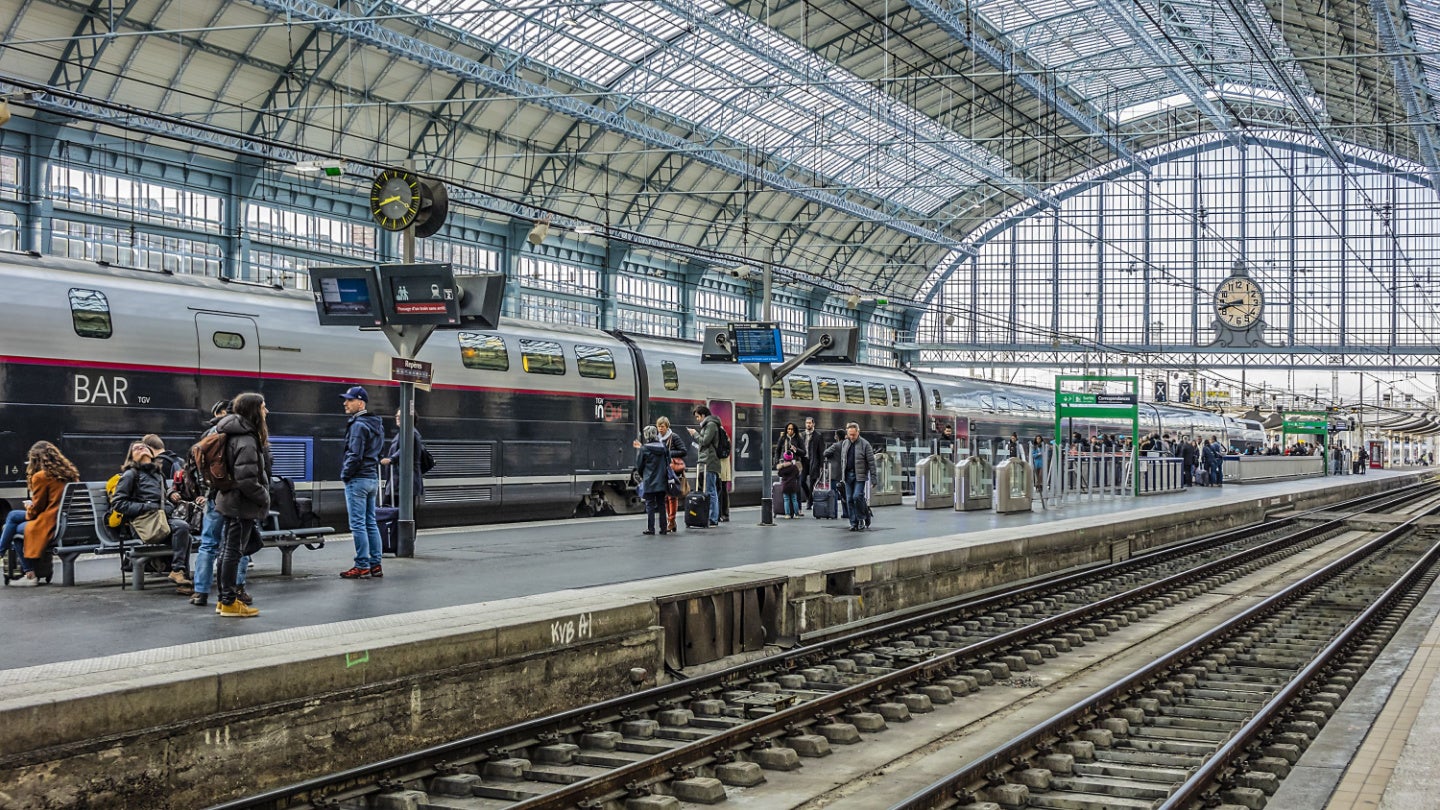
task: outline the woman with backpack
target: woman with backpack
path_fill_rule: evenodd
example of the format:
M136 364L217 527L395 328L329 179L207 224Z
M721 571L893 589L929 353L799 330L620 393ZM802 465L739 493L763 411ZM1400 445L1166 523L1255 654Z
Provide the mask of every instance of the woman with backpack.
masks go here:
M18 584L30 586L39 584L35 566L45 555L56 528L65 483L79 481L79 474L73 464L61 454L56 446L46 441L38 441L28 450L26 467L27 483L30 499L24 502L25 509L10 512L0 533L0 557L8 553L15 536L23 533L23 547L21 555L21 569L24 573Z
M257 393L242 393L232 401L231 412L216 425L216 431L226 436L225 456L233 484L217 493L215 509L225 519L219 558L219 604L216 612L223 617L249 618L258 615L259 610L238 599L237 577L241 556L260 550L259 524L268 514L270 506L269 473L272 465L266 420L268 412L263 396Z

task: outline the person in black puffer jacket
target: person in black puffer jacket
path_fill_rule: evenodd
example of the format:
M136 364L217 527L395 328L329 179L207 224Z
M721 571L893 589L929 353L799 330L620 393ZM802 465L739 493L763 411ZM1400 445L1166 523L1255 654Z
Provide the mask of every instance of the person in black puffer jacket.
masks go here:
M170 529L168 540L172 547L172 559L169 579L177 585L177 592L187 596L193 592L192 583L186 574L191 540L190 528L184 522L172 517L173 504L167 496L167 482L154 462L154 451L142 442L135 442L131 446L119 480L111 497L111 508L128 522L152 512L163 511Z
M240 558L247 550L253 553L259 546L259 524L268 514L270 506L269 483L272 460L268 442L267 409L263 396L257 393L242 393L233 400L230 413L216 425L216 430L227 436L225 453L235 485L216 494L216 510L225 522L219 557L219 614L228 617L253 617L260 611L238 600L237 578Z

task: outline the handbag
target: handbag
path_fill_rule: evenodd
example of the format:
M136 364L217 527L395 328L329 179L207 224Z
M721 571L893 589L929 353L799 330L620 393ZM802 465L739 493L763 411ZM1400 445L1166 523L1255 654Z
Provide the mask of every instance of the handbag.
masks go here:
M153 543L167 539L171 532L169 523L163 510L155 510L143 514L131 520L130 524L138 539L143 543Z
M683 495L682 482L673 469L668 471L667 486L667 495L672 498L679 498Z

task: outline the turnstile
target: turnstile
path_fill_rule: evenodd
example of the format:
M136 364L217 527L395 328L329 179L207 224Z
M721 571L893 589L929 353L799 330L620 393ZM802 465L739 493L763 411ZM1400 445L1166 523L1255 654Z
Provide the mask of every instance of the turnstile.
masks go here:
M952 464L938 453L916 462L916 472L915 505L917 509L949 508L954 500L954 469Z
M993 504L993 488L992 469L983 456L974 456L963 460L955 465L953 507L957 511L971 511L991 508Z
M1033 470L1028 461L1012 457L995 466L998 490L996 501L996 512L1001 513L1028 512L1032 510L1033 490Z

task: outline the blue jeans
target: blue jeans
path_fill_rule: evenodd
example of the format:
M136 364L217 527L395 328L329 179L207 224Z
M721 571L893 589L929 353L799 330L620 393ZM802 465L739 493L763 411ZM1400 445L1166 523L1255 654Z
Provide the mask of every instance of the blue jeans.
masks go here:
M719 519L719 489L720 483L718 477L718 473L712 472L706 472L706 489L710 505L709 523L713 525L718 523Z
M3 527L0 531L0 557L8 552L13 541L17 539L23 539L23 529L26 522L26 510L13 510L7 514ZM22 548L17 555L19 557L22 571L29 571L30 569L25 559Z
M194 566L194 592L200 594L209 594L212 590L219 553L219 545L225 519L216 512L213 499L207 499L199 545ZM249 555L239 558L237 577L237 587L243 590L250 559Z
M355 567L367 569L381 565L383 545L376 517L378 478L357 478L345 483L345 494L349 525L353 538L356 552L354 560Z
M866 489L867 481L863 479L857 480L852 473L847 473L845 484L845 493L848 504L848 516L851 527L858 527L862 522L868 526L869 522L869 509L866 500Z
M796 494L783 494L784 512L787 516L794 516L800 514L800 496Z

